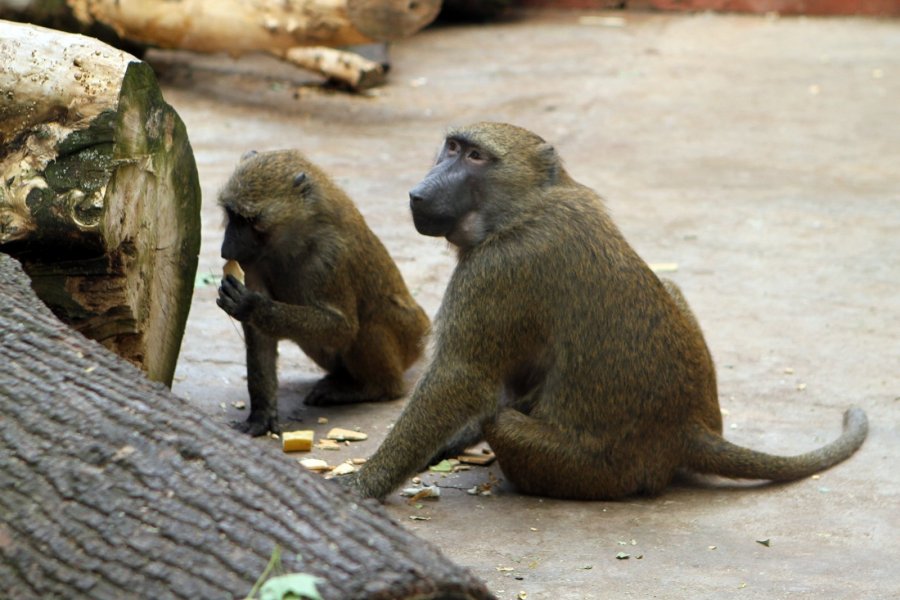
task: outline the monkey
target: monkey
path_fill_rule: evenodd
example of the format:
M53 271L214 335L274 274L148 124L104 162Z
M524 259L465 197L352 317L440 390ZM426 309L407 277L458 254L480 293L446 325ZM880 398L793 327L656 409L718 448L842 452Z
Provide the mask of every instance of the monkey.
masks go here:
M362 495L381 499L432 459L457 451L483 439L489 444L507 481L521 493L566 499L613 500L637 494L658 495L670 484L676 472L708 473L727 477L779 481L796 480L839 463L853 454L867 437L868 421L863 409L852 407L845 412L841 437L814 451L786 458L740 447L723 439L715 367L699 325L675 283L660 280L625 240L596 192L572 179L552 145L531 131L503 123L480 123L450 130L431 171L408 195L414 224L420 234L446 238L456 249L457 261L433 325L431 358L393 428L369 460L344 483Z
M326 174L295 150L251 152L244 156L217 198L227 217L221 254L224 259L237 261L245 273L246 286L231 274L223 277L216 304L242 324L246 348L247 383L251 405L248 420L232 424L237 430L256 436L279 431L277 415L277 346L279 339L293 340L325 373L304 399L305 405L331 405L396 399L405 394L403 374L420 356L431 321L411 295L394 261L348 196Z

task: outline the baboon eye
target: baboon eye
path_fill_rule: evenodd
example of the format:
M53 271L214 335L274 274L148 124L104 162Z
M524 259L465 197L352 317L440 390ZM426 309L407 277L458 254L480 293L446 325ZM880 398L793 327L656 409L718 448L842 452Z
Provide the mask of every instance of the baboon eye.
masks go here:
M452 139L447 141L446 148L447 154L450 156L455 156L460 150L460 146L458 142Z
M483 158L481 154L478 150L473 149L468 152L467 157L470 160L477 162L482 162Z

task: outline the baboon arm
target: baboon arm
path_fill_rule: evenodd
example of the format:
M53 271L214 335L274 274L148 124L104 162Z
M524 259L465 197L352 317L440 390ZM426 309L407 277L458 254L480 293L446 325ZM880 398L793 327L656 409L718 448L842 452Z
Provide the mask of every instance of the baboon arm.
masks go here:
M270 431L278 433L279 429L277 414L277 339L266 335L254 327L244 324L248 389L250 397L250 413L246 421L232 424L239 431L255 436L263 435Z
M344 347L354 340L358 330L358 321L353 311L343 310L331 304L309 305L300 305L269 301L258 307L251 317L251 323L265 334L277 338L289 338L311 343L320 342L324 345L335 347Z
M362 495L381 499L398 487L408 478L426 466L428 461L460 430L471 422L496 412L499 399L500 383L492 380L487 372L464 367L450 369L443 365L437 368L431 368L424 374L399 418L383 443L362 468L354 485Z
M259 408L268 409L264 404L274 399L277 391L277 338L266 335L253 327L243 325L245 339L248 388L251 399L251 411L257 411L257 404L260 404Z

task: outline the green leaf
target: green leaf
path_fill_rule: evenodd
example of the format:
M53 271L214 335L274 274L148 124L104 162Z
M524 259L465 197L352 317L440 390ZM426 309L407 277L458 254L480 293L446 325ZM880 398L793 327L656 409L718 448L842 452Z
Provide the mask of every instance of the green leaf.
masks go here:
M265 582L260 591L260 600L283 600L287 598L301 598L311 600L323 600L315 586L321 579L313 575L302 573L294 573L271 578Z
M450 473L453 469L453 465L450 461L445 459L438 463L429 467L429 470L433 472L443 472Z

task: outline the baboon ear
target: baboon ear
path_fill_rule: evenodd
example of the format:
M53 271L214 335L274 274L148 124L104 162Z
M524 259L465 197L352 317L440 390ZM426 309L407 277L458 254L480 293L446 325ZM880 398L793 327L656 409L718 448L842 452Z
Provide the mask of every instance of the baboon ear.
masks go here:
M539 145L536 150L536 155L539 162L539 166L540 170L546 173L547 178L545 182L548 185L554 185L558 180L561 165L559 157L555 149L551 144L544 142Z
M257 155L259 153L255 150L250 150L242 155L239 162L243 162Z
M298 172L294 177L292 187L296 188L302 185L307 179L307 174L304 172Z

